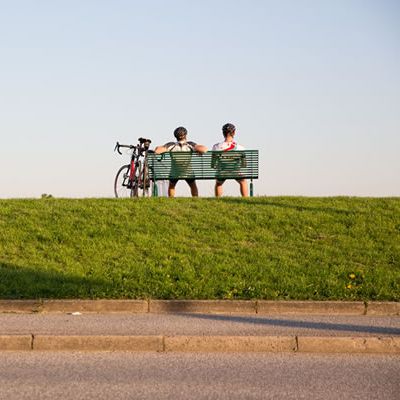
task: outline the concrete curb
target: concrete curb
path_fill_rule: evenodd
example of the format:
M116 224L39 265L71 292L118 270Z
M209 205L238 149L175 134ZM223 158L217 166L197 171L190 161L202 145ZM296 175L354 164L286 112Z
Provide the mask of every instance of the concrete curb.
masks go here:
M332 353L385 354L400 355L400 337L336 337L268 336L109 336L89 335L85 336L31 335L2 335L0 339L0 351L88 351L171 352L260 352L311 353Z
M366 315L367 311L366 304L362 302L351 302L329 301L321 301L317 302L313 301L262 301L257 301L257 314L263 314L296 315L296 314L319 315ZM380 311L385 312L384 307Z
M371 302L367 304L366 314L369 315L391 315L395 316L396 315L400 315L400 302Z
M154 351L159 352L163 351L163 336L100 336L96 335L84 336L77 335L71 336L61 336L39 335L33 337L33 344L32 349L39 351Z
M381 353L400 354L400 337L321 337L298 337L298 352L317 353L325 352L330 353Z
M59 313L78 312L105 313L145 313L149 312L149 303L145 300L44 300L41 305L40 312L47 313Z
M42 303L40 300L0 300L0 312L3 313L34 313L39 311Z
M296 351L297 346L295 337L279 336L175 336L175 337L165 337L165 351L168 352L292 352Z
M181 313L240 314L287 315L359 315L392 316L400 315L400 302L371 302L319 301L274 301L260 300L256 301L246 300L70 300L0 300L0 313L64 313L77 311L91 313Z
M32 350L32 335L0 335L0 351L21 351Z
M256 314L257 310L257 301L246 301L236 300L232 301L226 300L149 300L149 312L154 313L194 313L229 314L233 313Z

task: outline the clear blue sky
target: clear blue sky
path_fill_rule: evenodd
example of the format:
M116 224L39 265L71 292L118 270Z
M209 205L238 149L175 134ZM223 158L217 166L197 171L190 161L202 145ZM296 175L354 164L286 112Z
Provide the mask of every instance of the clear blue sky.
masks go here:
M118 167L128 160L112 152L115 142L133 143L140 136L150 137L156 145L171 140L174 128L181 125L187 127L191 140L210 146L221 139L221 126L228 121L237 125L237 140L246 147L260 149L260 178L255 185L256 195L324 195L400 196L400 2L395 0L290 0L179 0L0 0L0 197L39 197L43 193L50 193L57 197L112 197L113 178ZM210 196L213 190L213 182L201 182L201 195ZM227 182L226 194L239 195L236 182ZM180 182L178 194L188 195L187 185Z

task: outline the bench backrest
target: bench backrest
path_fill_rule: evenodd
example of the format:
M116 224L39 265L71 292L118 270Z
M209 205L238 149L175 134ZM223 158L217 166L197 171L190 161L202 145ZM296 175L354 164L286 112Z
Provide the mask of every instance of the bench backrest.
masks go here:
M201 179L236 179L247 178L258 179L258 150L242 150L240 151L209 151L202 155L195 152L168 152L161 154L148 153L148 158L150 178L155 180L174 179L186 179L190 178Z

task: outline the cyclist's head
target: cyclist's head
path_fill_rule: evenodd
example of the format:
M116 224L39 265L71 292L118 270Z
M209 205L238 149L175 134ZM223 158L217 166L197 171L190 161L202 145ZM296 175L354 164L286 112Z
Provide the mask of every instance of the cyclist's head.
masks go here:
M223 134L225 138L229 135L233 137L235 134L235 129L236 129L234 125L230 123L226 123L222 128Z
M182 127L179 127L175 129L174 134L175 138L179 141L185 140L187 135L187 131L186 128Z

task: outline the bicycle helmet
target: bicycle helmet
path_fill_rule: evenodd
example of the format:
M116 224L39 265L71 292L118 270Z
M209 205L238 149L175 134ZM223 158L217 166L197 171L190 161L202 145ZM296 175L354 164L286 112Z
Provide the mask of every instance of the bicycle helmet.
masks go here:
M177 141L181 141L185 139L187 135L187 132L186 128L182 127L175 128L174 135L177 140Z

